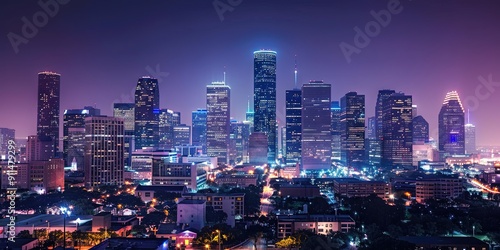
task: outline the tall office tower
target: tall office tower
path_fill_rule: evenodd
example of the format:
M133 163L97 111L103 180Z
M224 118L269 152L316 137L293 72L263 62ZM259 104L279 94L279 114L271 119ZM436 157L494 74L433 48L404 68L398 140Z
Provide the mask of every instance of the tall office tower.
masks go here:
M322 81L310 81L309 83L302 86L302 138L301 155L302 169L306 170L329 169L331 166L332 135L331 137L331 113L330 109L331 103L331 85L327 84Z
M135 149L140 149L144 147L152 147L157 148L159 140L159 91L158 80L150 77L141 77L138 81L135 93L135 105L134 109L135 127L134 126L135 134Z
M276 52L268 50L260 50L254 52L254 131L267 133L268 140L268 164L275 164L277 148L276 107Z
M125 166L131 166L131 155L134 150L134 145L135 143L134 139L135 129L134 131L135 125L135 103L114 103L113 116L124 120L124 158Z
M331 120L331 124L332 146L332 161L340 161L341 159L341 125L340 121L341 113L340 102L338 101L333 101L332 100L330 109L332 118Z
M54 144L52 138L47 136L29 136L27 141L26 152L26 162L37 161L46 161L54 157Z
M0 128L0 160L9 158L8 157L9 148L8 150L9 145L9 140L15 140L15 131L14 129L4 128Z
M375 107L375 134L377 141L373 150L374 152L374 160L373 164L377 166L380 165L380 160L376 160L382 158L383 150L382 146L383 134L382 130L383 124L382 116L383 114L383 101L388 97L397 92L394 91L396 90L391 90L385 89L383 90L379 90L377 98L376 106Z
M258 165L262 165L267 163L268 149L266 146L268 142L266 133L260 132L253 132L249 137L249 163L252 164Z
M75 162L77 170L83 170L84 150L84 121L85 117L92 116L96 116L100 115L100 110L90 106L86 106L82 109L70 109L64 111L63 120L63 158L65 162L65 166L69 166L73 162Z
M417 105L412 105L412 117L413 115L412 119L416 117L417 115L418 117L418 109Z
M230 164L235 164L248 163L249 156L248 155L249 140L250 132L250 122L239 122L232 119L230 127L230 139L229 156L229 160Z
M191 134L191 127L185 124L180 124L173 127L173 146L175 147L177 146L188 145L190 144Z
M439 134L439 149L442 160L447 156L451 155L464 154L465 152L465 131L464 124L465 126L464 110L457 92L453 91L447 93L440 111L439 114L438 124Z
M54 145L54 157L59 151L59 127L60 105L60 74L49 72L40 72L38 75L38 98L37 121L37 135L41 137L50 137Z
M365 118L365 95L359 95L355 92L350 92L341 98L341 115L340 119L341 125L342 148L341 149L341 160L347 167L361 165L365 159Z
M251 107L250 104L250 102L248 102L248 105L247 110L245 116L246 119L244 120L247 121L249 124L250 128L250 132L251 134L254 130L254 112Z
M301 158L302 124L302 91L299 89L295 89L291 90L286 90L286 106L285 104L286 112L286 151L285 160L286 164L294 164L299 163Z
M207 124L206 125L207 118L207 110L205 109L197 109L196 111L192 111L192 144L195 146L201 146L202 148L202 153L206 155L206 138Z
M119 185L123 184L124 161L124 122L121 118L102 116L94 116L85 118L85 184L86 187L95 187L103 185Z
M281 158L283 161L283 163L285 163L286 151L286 126L282 126L280 130L281 136L280 144L281 150Z
M175 112L169 109L161 109L159 116L159 149L172 149L174 146L174 127L181 124L180 119L181 117L180 112Z
M397 167L413 167L413 157L412 144L413 140L412 133L412 96L401 93L395 93L384 99L383 104L383 112L382 119L383 123L382 132L383 139L382 148L381 166L390 169Z
M379 141L376 137L376 118L377 117L373 116L368 118L366 123L365 140L365 146L367 162L370 166L378 166L380 163L381 157L378 153L379 145Z
M473 154L477 153L476 146L475 125L469 123L465 125L465 153L468 154Z
M420 115L414 117L412 121L413 125L413 144L419 145L424 144L429 142L429 125L427 121Z
M230 87L223 82L211 82L213 83L207 86L207 155L211 157L217 157L219 164L228 164L228 151L230 128Z

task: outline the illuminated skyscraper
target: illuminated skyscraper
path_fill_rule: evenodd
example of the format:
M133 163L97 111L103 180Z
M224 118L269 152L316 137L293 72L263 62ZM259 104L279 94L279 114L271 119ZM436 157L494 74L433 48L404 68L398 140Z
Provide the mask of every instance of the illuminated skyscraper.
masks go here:
M101 116L85 117L85 161L84 159L85 183L85 187L94 187L104 185L123 185L124 159L124 121L120 118Z
M207 86L207 155L211 157L217 157L219 164L228 164L228 151L230 128L230 87L223 82L211 82L213 83Z
M85 118L89 116L96 116L100 115L100 109L96 109L90 106L87 106L82 109L70 109L64 111L63 120L63 157L65 161L65 166L69 166L74 160L77 165L77 170L83 170L84 152L84 138Z
M382 125L382 138L383 136L381 165L389 169L397 167L412 167L413 162L412 145L413 140L412 131L412 96L401 93L394 93L383 100Z
M141 77L138 81L135 93L135 110L134 108L135 118L135 148L140 149L144 147L152 147L157 148L159 140L159 93L158 80L150 77Z
M331 131L331 113L330 109L331 103L331 85L327 84L322 81L312 81L302 86L302 111L301 115L302 119L302 136L301 155L302 169L306 170L327 169L331 168L331 153L332 147L331 142L332 138Z
M175 112L169 109L161 109L159 116L159 149L172 149L174 146L174 132L173 128L181 124L180 117L180 112Z
M49 72L40 72L38 75L38 93L37 126L37 135L41 138L49 136L54 144L54 155L59 151L59 128L60 106L60 74Z
M299 89L294 89L292 90L286 90L286 131L286 153L285 157L286 161L286 164L295 164L299 162L301 158L302 120L302 91Z
M8 148L9 144L9 140L15 140L15 131L14 129L4 128L0 128L0 159L7 159L8 157L8 153L9 149Z
M276 52L268 50L260 50L254 52L254 131L267 133L268 140L268 163L273 164L275 163L277 148L277 137L276 114Z
M131 166L131 155L134 150L134 146L135 142L134 140L135 126L135 103L114 103L113 116L124 120L124 160L126 166Z
M383 154L382 142L383 136L382 128L383 126L383 102L386 98L395 93L395 90L389 90L385 89L383 90L379 90L376 104L375 109L375 134L376 142L373 151L373 165L379 165Z
M250 102L248 102L248 105L245 118L246 118L245 120L247 121L250 127L250 132L251 134L254 130L254 112L250 106Z
M341 119L340 117L342 135L341 161L347 166L351 166L360 165L365 159L365 95L359 95L355 92L350 92L341 98Z
M465 153L468 154L473 154L477 153L476 146L476 134L475 136L476 130L475 125L469 123L465 125Z
M235 164L242 163L247 163L249 159L248 152L249 144L250 126L249 122L239 122L235 120L231 121L230 135L230 139L229 162L232 164L237 163Z
M191 127L185 124L180 124L173 127L173 145L174 147L179 146L188 145L190 144L191 134Z
M331 123L332 146L332 160L340 161L341 159L341 131L342 133L340 120L341 114L340 102L338 101L333 101L332 100L330 109L332 118Z
M414 116L413 121L413 144L421 144L428 143L429 141L429 125L427 121L421 116L420 115L418 116Z
M192 144L195 146L200 146L202 147L202 151L205 155L206 153L206 143L207 121L207 110L205 109L197 109L196 111L192 111Z
M460 155L465 153L465 123L464 110L458 94L455 90L447 93L440 111L438 120L439 128L439 150L442 158L451 155Z

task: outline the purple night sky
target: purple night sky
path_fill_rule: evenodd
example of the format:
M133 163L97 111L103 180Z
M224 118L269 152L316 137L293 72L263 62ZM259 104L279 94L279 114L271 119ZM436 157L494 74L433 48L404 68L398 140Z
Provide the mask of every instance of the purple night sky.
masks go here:
M446 92L457 89L465 106L471 108L470 116L477 129L478 145L500 145L500 133L498 133L500 97L500 62L499 1L461 1L401 0L402 12L391 15L391 19L359 54L352 54L349 64L338 46L342 41L352 45L356 26L364 30L366 24L374 20L369 11L386 10L389 0L366 1L298 0L244 0L231 11L225 12L221 21L211 0L125 1L70 1L59 9L27 44L21 44L16 54L8 38L9 32L22 35L23 17L30 19L42 9L36 1L11 1L3 2L0 14L3 20L0 24L0 56L1 92L0 107L0 127L16 128L16 138L36 134L37 91L37 73L41 71L53 71L61 74L61 122L63 109L82 108L86 105L94 105L107 115L112 115L112 102L133 102L133 91L139 77L149 74L148 67L155 71L158 64L160 72L168 72L168 76L160 75L160 107L182 112L182 122L191 125L191 110L205 107L206 84L223 79L224 66L227 73L227 84L232 87L231 115L238 120L244 119L248 99L253 97L253 51L264 48L278 51L277 80L278 123L284 124L284 90L294 88L294 55L298 56L299 84L312 80L322 80L332 84L332 100L337 100L347 92L354 91L366 95L367 118L373 114L378 89L388 88L411 94L420 114L431 124L431 136L437 135L437 116ZM494 83L484 88L478 76L487 79L491 76ZM481 87L479 95L474 92ZM218 0L225 4L229 0Z

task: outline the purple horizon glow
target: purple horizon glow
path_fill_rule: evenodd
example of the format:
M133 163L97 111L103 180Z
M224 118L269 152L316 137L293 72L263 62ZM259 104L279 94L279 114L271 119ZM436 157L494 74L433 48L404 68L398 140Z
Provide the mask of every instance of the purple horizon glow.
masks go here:
M4 20L0 25L4 38L0 40L2 82L0 108L0 127L15 128L17 139L36 134L37 73L41 71L53 71L61 74L61 132L63 110L95 105L105 115L112 115L112 102L134 102L133 94L138 78L158 71L160 95L160 107L182 112L182 122L191 125L191 111L206 107L206 86L213 81L221 81L226 70L226 83L231 87L232 117L243 120L247 106L247 100L253 100L253 52L263 48L277 51L277 116L279 125L283 125L285 90L294 88L295 54L297 58L299 84L314 80L323 80L332 84L332 100L337 100L351 90L366 95L366 117L373 116L378 89L393 89L412 95L419 112L430 124L431 135L436 139L438 113L447 92L457 90L466 108L466 100L479 99L477 108L470 111L471 122L477 126L477 145L500 145L500 133L496 133L500 122L496 107L500 107L500 34L497 30L499 1L417 1L401 0L402 12L391 16L391 21L357 54L352 54L352 61L348 63L338 45L345 42L352 45L356 27L363 29L367 23L375 19L369 12L386 10L390 0L364 1L342 1L314 0L305 2L297 0L245 0L232 11L225 12L222 23L211 1L131 1L126 4L110 1L86 1L71 1L59 9L28 43L19 45L19 52L15 53L6 35L10 32L21 34L22 17L32 18L42 8L35 2L9 1L0 11ZM494 83L477 91L485 82L482 78Z

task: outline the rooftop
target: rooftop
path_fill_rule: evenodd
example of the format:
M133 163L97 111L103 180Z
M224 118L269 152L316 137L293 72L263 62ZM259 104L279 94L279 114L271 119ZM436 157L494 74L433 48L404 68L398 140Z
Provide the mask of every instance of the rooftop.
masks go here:
M190 199L186 199L181 201L177 204L204 204L205 202L206 201L200 200L194 200Z
M488 246L488 244L474 237L448 237L438 236L434 237L418 236L406 236L398 238L400 240L408 242L418 245L423 245L446 246L465 246L463 247L470 246Z
M140 185L136 187L136 191L152 191L159 192L157 191L174 192L181 192L185 190L185 186L148 186Z
M109 238L101 243L89 249L92 250L104 250L117 249L121 250L124 249L147 250L167 249L169 243L169 239L147 238Z

